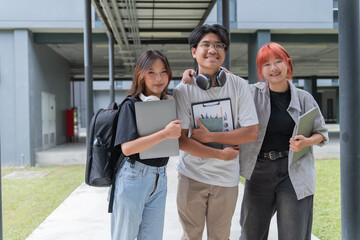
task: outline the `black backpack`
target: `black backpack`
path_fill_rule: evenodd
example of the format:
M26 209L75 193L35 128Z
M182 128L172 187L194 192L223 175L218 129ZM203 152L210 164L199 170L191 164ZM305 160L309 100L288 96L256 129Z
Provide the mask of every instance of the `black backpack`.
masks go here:
M115 137L118 123L118 119L121 107L125 101L129 100L133 102L138 101L134 97L127 96L119 106L115 103L109 105L108 109L99 109L92 118L88 134L87 149L87 157L85 177L85 181L89 186L100 187L107 187L111 186L111 191L108 212L112 213L113 202L115 187L115 177L117 169L122 165L126 158L121 151L114 148Z

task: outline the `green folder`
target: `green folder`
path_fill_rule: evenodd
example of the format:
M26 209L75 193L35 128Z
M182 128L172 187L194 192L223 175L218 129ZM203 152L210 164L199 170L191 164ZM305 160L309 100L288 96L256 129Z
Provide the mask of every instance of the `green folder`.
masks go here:
M199 118L199 119L206 128L211 132L222 132L223 130L223 120L221 119L205 119ZM223 149L223 144L214 142L210 142L212 143L205 143L205 145L215 148L219 149Z

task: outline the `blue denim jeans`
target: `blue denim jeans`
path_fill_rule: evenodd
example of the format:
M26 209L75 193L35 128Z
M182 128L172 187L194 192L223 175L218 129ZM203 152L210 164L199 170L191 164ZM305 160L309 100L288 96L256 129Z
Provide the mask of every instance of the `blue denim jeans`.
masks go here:
M137 238L137 240L161 240L163 236L164 219L167 188L166 166L160 167L151 167L138 162L134 164L126 161L116 175L115 190L113 212L111 215L111 235L113 240L133 240Z
M241 228L241 240L265 240L268 238L269 226L272 217L277 211L278 240L310 240L311 236L313 209L313 196L309 196L298 201L288 173L288 157L279 159L273 160L258 158L255 168L250 180L246 180L241 212L241 217L240 222Z

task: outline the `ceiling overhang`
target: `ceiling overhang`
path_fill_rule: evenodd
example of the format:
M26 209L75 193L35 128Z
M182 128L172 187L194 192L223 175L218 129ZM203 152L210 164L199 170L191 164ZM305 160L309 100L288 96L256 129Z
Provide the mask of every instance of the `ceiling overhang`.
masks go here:
M141 44L152 44L187 43L188 36L193 29L204 23L217 0L180 0L176 1L162 0L92 0L92 3L98 16L105 27L107 34L112 33L115 39L119 54L124 58L124 65L130 66L134 66L137 53L136 51L141 49Z

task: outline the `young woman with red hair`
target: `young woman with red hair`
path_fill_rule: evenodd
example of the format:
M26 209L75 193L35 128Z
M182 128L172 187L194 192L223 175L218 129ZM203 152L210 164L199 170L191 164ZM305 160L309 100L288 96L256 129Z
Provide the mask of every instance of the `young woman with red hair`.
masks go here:
M240 240L254 240L267 239L271 218L277 211L278 240L290 239L295 240L311 239L311 235L313 211L313 196L315 192L315 171L313 151L311 146L325 144L328 140L328 135L324 120L316 102L310 93L295 87L291 82L293 71L292 61L288 53L281 45L272 42L265 45L259 50L256 61L259 82L251 86L251 88L259 119L259 130L257 142L242 145L240 157L241 167L241 173L246 179L240 222L242 229ZM318 108L313 127L313 133L309 138L301 135L295 135L299 117L314 107ZM293 155L289 150L296 152L310 145L310 151L295 162L292 161Z
M277 212L278 240L311 240L313 209L313 196L315 192L315 170L312 146L317 144L321 146L328 141L328 135L324 120L316 102L310 93L295 87L291 82L293 71L292 61L286 50L279 44L272 42L265 45L259 50L256 61L259 82L250 86L258 115L259 127L257 141L240 145L240 173L246 180L241 212L241 235L240 240L264 240L268 238L269 227L272 216ZM318 108L313 127L313 133L309 138L301 135L295 135L299 117L314 107ZM288 151L297 152L310 145L310 151L293 163L293 153ZM183 76L183 81L190 82L189 76L193 75L193 70L186 70Z

